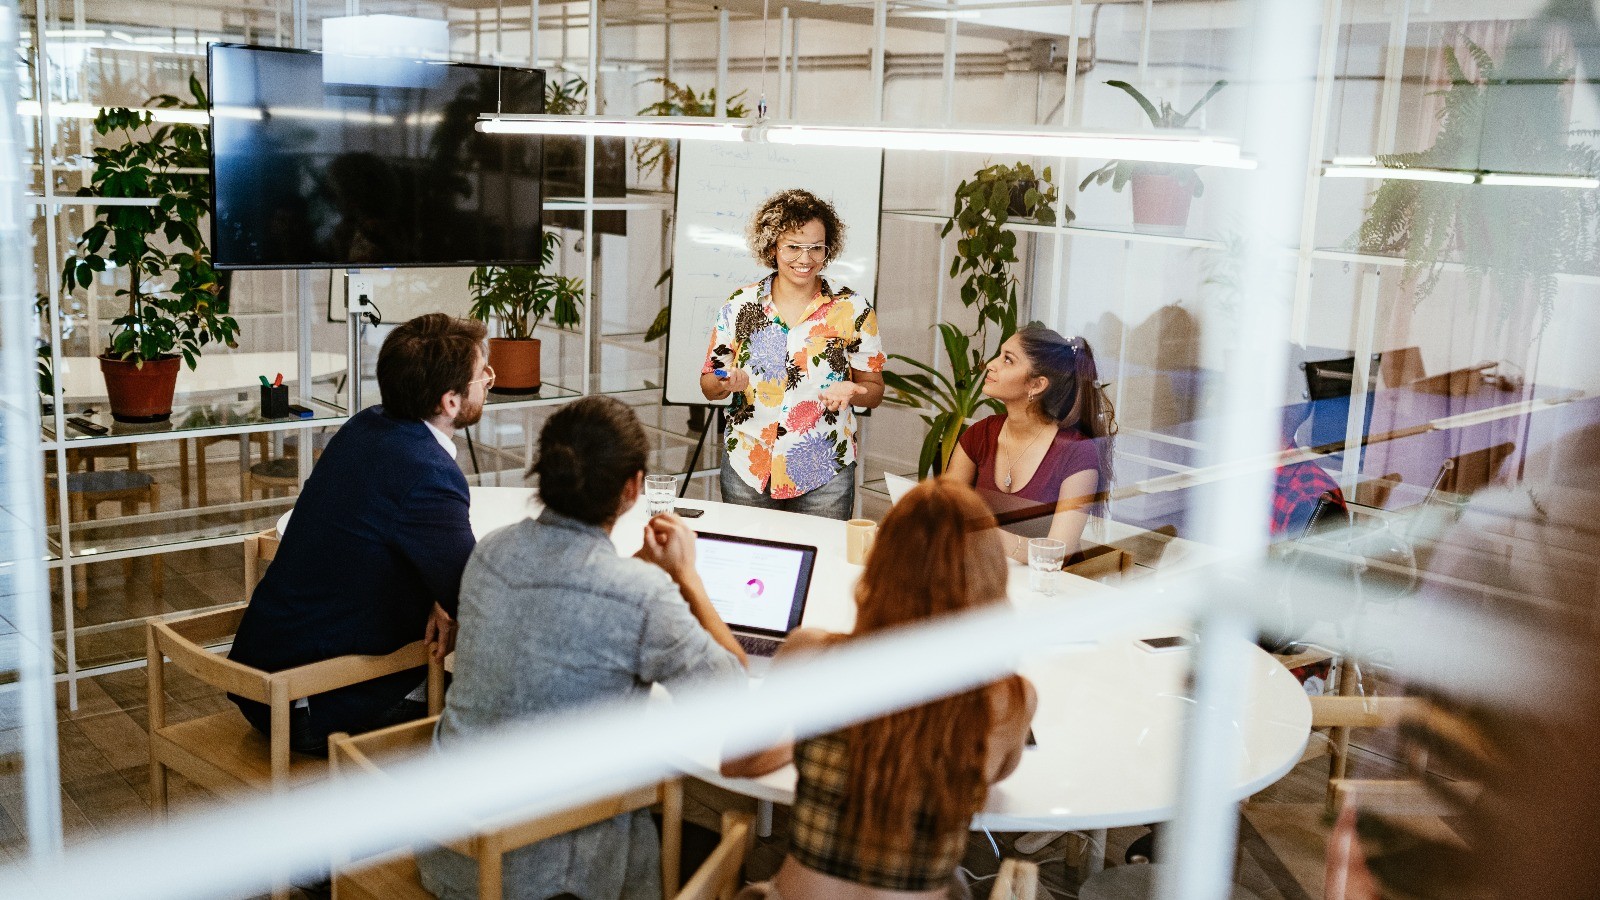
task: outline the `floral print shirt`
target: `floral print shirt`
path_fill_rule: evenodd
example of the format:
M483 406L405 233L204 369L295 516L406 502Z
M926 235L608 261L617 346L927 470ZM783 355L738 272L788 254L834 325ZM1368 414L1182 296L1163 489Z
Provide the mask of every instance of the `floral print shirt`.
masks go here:
M731 397L725 448L732 467L750 488L769 493L775 499L797 498L827 483L839 470L855 461L857 427L853 410L828 411L819 397L828 386L849 380L850 370L881 372L885 360L874 309L847 287L833 292L825 278L798 324L782 322L770 300L774 274L736 291L718 313L702 374L741 368L749 374L750 388Z

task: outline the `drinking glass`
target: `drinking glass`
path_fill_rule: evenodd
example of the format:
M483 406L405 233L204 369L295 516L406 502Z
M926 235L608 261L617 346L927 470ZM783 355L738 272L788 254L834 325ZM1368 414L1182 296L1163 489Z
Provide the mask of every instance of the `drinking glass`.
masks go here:
M1046 538L1029 539L1028 548L1030 571L1030 585L1032 589L1048 596L1056 594L1056 579L1066 557L1066 544L1062 541Z
M676 498L677 475L647 475L645 483L645 491L648 514L653 517L673 510Z

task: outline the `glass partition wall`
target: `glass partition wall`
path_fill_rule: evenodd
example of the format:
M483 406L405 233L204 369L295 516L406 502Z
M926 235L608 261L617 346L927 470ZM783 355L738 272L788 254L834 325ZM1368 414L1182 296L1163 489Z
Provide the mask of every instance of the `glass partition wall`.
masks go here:
M80 677L141 662L146 620L241 600L240 539L274 524L314 465L317 445L349 414L352 387L375 402L374 358L387 326L352 323L343 312L343 272L237 272L230 286L239 346L207 350L207 361L250 355L263 375L282 371L311 420L262 420L253 379L182 389L170 423L133 426L110 422L93 357L104 351L127 273L110 271L69 292L59 282L64 262L101 207L75 195L91 173L93 109L184 91L214 39L321 48L323 19L350 14L415 16L446 22L452 59L544 67L567 112L755 115L800 121L1071 129L1144 135L1158 127L1239 142L1256 169L903 150L885 151L875 302L891 371L973 381L999 349L999 327L980 318L959 261L982 255L969 234L944 230L961 187L994 165L1008 168L1005 282L1016 287L1016 316L1088 341L1117 424L1110 476L1084 534L1133 557L1124 580L1214 576L1218 558L1265 558L1276 607L1262 642L1295 661L1306 690L1395 697L1417 684L1391 633L1447 587L1582 616L1583 601L1499 582L1459 558L1484 539L1472 516L1520 490L1539 516L1545 488L1585 473L1597 370L1585 346L1600 286L1597 52L1592 30L1525 4L1329 0L1304 13L1304 55L1288 62L1259 45L1280 36L1250 5L1210 0L1091 4L792 3L786 6L641 4L592 20L599 4L416 4L285 2L262 8L119 4L114 12L53 0L22 8L21 122L32 131L26 183L33 235L40 443L23 447L40 471L56 660L71 705ZM717 416L660 402L665 359L655 325L669 294L676 184L667 155L641 141L577 140L558 152L548 144L546 226L562 238L554 269L584 282L580 325L541 328L544 386L537 396L496 395L458 457L473 486L522 486L543 419L560 403L590 393L615 394L637 408L653 438L652 470L699 473L690 495L716 498ZM918 477L931 405L886 404L866 419L857 511L880 520L889 503L886 475ZM468 269L376 272L384 319L469 307ZM1539 556L1516 515L1488 541L1509 572ZM105 499L55 487L91 471L138 484ZM1404 757L1391 730L1354 738L1385 765ZM979 360L952 360L939 324L967 337ZM1305 611L1331 575L1344 611ZM1542 567L1582 566L1583 542L1576 538ZM1366 639L1360 653L1315 652ZM1289 186L1262 201L1261 184ZM1422 772L1451 776L1437 759Z

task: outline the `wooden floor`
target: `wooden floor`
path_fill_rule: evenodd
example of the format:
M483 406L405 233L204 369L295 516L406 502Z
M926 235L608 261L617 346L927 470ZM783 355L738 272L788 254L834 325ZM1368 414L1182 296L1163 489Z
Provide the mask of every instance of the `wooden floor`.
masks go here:
M98 676L81 683L79 710L67 711L64 688L60 693L59 722L63 817L69 847L123 829L149 827L145 672L141 669ZM1241 813L1236 881L1265 900L1315 900L1321 896L1322 863L1328 828L1320 818L1327 759L1317 759L1298 765L1288 776L1252 798ZM1076 837L1063 834L1031 858L1041 863L1043 883L1055 898L1075 897L1079 877L1067 860L1076 858ZM232 707L222 694L173 670L169 688L168 715L176 719L204 715ZM974 895L982 899L1001 856L1017 856L1011 846L1017 835L973 833L964 864L974 878ZM723 808L748 806L745 799L696 782L687 791L686 816L690 821L713 828ZM787 816L779 807L772 837L758 840L746 871L753 880L770 876L782 860L787 838ZM0 859L19 859L24 845L20 795L0 792ZM175 814L219 801L204 790L174 776L171 789ZM1361 777L1387 777L1395 771L1385 758L1358 750L1351 774ZM1120 864L1126 846L1146 831L1141 827L1113 830L1108 839L1107 860Z

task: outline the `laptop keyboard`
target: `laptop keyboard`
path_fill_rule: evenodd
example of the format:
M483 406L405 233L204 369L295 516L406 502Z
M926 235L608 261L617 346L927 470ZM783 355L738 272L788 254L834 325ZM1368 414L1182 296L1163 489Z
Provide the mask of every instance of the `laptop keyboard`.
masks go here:
M755 656L769 657L773 656L781 645L781 641L769 638L735 633L734 638L747 654Z

